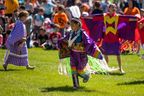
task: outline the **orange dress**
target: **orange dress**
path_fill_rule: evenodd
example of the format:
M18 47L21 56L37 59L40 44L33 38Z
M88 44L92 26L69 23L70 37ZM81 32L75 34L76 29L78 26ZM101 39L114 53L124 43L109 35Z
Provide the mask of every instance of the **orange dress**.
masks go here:
M125 8L124 13L126 15L135 15L139 14L140 16L140 12L138 8L137 7L131 8L127 8L129 7Z
M129 45L132 45L129 47L133 47L131 48L134 53L135 50L135 52L139 50L138 48L140 37L140 35L138 29L136 29L135 32L135 42L136 43L132 42L133 43L129 42ZM140 10L136 7L130 8L126 7L128 8L125 8L124 13L125 15L129 15L138 16L136 17L140 18Z

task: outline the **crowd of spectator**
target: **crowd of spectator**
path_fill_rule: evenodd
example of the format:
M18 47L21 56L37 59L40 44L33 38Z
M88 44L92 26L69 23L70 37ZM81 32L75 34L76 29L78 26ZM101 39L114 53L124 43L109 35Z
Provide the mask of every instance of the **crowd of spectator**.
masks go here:
M27 46L28 48L37 47L41 47L45 49L57 49L56 45L59 38L64 37L66 33L70 30L70 21L72 17L76 17L79 18L82 16L87 16L97 14L102 14L107 12L109 4L114 3L116 4L117 8L117 13L122 15L126 14L127 15L131 15L140 14L140 10L144 7L144 0L0 0L0 24L2 28L1 27L0 34L0 46L1 48L5 48L5 44L8 36L12 30L14 26L16 20L18 19L18 15L20 11L25 10L29 12L29 16L25 22L27 34ZM132 11L133 13L130 12Z

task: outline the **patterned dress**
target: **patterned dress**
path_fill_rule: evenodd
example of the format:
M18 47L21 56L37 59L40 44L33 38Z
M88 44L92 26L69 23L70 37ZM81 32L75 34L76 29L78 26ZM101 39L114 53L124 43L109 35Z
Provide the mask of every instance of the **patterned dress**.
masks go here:
M28 64L28 52L26 44L26 41L23 46L23 47L20 48L19 45L22 41L23 38L26 38L26 30L25 26L23 22L18 20L15 25L15 26L10 34L10 35L7 40L6 44L7 50L5 57L4 66L8 66L6 65L11 64L19 66L27 66Z

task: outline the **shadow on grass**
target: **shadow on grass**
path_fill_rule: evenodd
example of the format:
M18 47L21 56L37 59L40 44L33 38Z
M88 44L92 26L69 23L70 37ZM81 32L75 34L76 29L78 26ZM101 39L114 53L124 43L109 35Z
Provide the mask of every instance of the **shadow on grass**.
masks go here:
M69 86L63 86L59 87L51 87L41 88L41 92L51 92L56 91L69 92L75 92L73 91L82 92L94 92L105 93L107 92L102 92L95 90L90 90L83 87L81 87L77 89L73 89L73 87Z
M14 71L23 71L20 69L9 69L6 71L4 69L0 69L0 71L5 71L5 72Z
M119 72L115 72L113 73L109 73L109 75L113 75L116 76L114 75L121 76L125 75L126 74L118 73Z
M116 84L118 85L133 85L144 84L144 80L136 80L138 81L133 81L121 83Z

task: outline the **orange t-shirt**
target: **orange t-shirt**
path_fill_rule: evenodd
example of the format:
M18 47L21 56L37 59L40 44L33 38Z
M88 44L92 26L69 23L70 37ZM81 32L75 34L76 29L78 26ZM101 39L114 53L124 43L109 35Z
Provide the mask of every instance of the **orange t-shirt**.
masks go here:
M60 25L60 28L65 28L66 25L68 21L68 19L67 15L63 12L61 13L56 13L54 16L53 22L56 24Z

